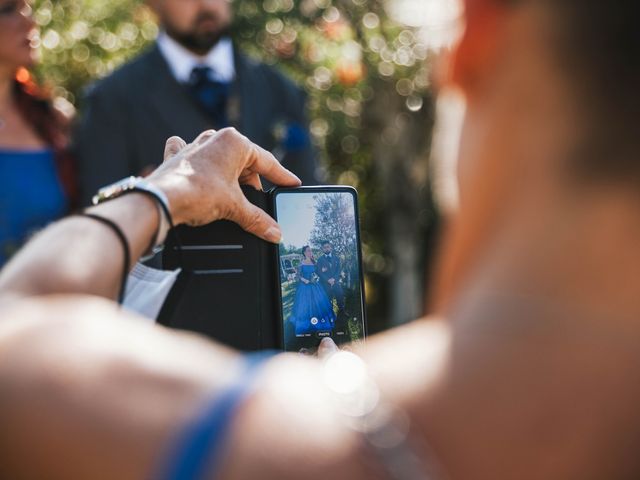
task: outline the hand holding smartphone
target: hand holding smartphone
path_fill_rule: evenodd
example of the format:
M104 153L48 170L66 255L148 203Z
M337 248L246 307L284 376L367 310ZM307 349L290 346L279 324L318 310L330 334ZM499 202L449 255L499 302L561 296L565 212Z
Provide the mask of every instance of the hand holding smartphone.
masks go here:
M283 238L277 254L282 345L286 351L314 351L322 338L330 337L339 345L363 340L366 334L366 323L364 305L364 289L358 215L357 191L350 187L302 187L289 189L285 188L276 189L273 193L274 215L282 230Z

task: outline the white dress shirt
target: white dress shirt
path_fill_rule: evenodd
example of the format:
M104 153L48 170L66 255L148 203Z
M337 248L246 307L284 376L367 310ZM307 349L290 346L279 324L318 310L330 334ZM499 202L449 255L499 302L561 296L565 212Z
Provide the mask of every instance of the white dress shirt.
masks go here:
M227 83L232 82L236 76L232 41L227 37L222 38L205 56L199 56L183 47L168 35L166 32L162 31L158 36L157 43L161 53L167 62L174 76L179 83L188 83L192 70L198 66L206 66L211 68L212 72L212 80Z

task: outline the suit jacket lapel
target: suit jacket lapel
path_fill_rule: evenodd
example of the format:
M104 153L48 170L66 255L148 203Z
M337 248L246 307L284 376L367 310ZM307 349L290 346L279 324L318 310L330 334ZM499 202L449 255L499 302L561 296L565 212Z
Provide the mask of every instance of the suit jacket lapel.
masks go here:
M234 45L234 51L236 74L236 100L237 104L233 108L238 108L239 114L237 129L249 138L255 141L259 131L257 122L258 120L255 105L257 92L259 88L256 82L255 68L251 65L250 60L240 53L236 45Z
M147 92L151 110L157 112L157 119L177 135L190 142L201 132L212 127L212 123L202 111L197 107L184 86L178 83L157 46L154 46L148 55L150 78L147 86L142 86Z

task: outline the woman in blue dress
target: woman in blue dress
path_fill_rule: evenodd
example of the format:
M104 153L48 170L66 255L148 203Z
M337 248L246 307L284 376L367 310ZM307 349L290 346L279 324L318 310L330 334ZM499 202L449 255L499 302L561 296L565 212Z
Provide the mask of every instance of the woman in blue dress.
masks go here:
M33 66L36 58L36 25L31 15L31 8L25 0L0 0L0 268L18 250L31 234L67 213L75 197L74 168L66 146L68 138L68 120L52 106L50 99L36 85L28 69Z
M309 245L302 248L303 259L298 269L299 283L295 295L291 319L295 329L295 335L299 336L321 332L331 332L334 327L336 316L332 305L323 288L319 283L319 279L316 273L316 263Z

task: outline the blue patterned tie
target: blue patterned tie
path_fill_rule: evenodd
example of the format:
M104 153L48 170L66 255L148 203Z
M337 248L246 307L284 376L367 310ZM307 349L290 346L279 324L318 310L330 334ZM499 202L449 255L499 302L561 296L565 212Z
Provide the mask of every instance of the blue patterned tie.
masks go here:
M229 126L227 115L227 103L230 92L230 84L213 80L213 72L211 68L206 66L196 66L191 73L189 81L189 88L192 95L197 102L214 122L214 126L219 129Z

